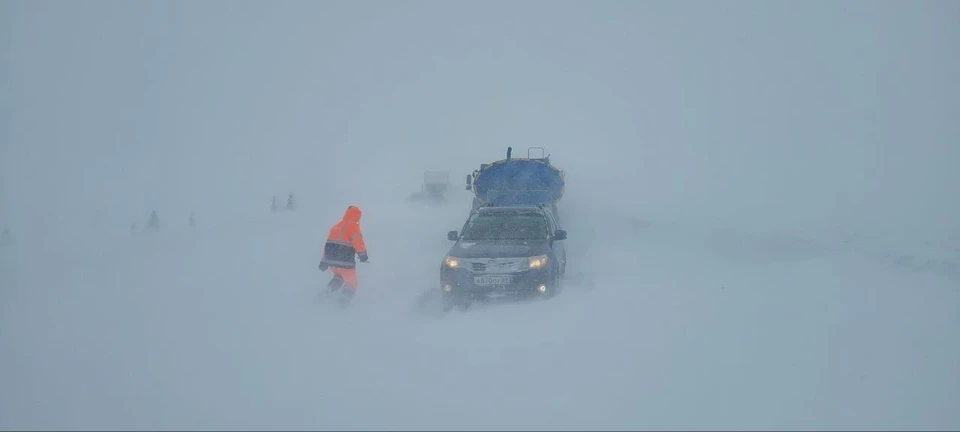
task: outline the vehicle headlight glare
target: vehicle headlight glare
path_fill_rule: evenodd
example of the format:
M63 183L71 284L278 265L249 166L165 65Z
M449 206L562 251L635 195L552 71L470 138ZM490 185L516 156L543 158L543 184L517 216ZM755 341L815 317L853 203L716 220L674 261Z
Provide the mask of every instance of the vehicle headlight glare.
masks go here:
M547 262L547 255L542 255L530 258L528 262L528 266L533 269L541 268L546 266Z
M459 265L459 261L457 258L449 257L449 256L445 258L444 262L447 267L452 268L457 268Z

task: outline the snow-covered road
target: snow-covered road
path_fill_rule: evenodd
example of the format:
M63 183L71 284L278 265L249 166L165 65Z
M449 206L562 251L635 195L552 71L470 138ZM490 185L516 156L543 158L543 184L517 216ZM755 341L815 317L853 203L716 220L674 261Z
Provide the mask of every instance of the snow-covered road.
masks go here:
M317 292L330 275L315 270L321 242L333 208L260 216L231 224L68 244L57 250L5 250L0 306L0 429L746 429L948 429L960 426L960 341L960 293L955 279L883 265L862 255L832 251L764 251L743 237L733 244L704 239L691 228L683 242L681 226L590 225L570 211L571 259L596 282L595 290L570 289L551 301L484 307L437 317L416 312L415 298L432 285L448 243L444 232L460 227L468 205L457 201L439 209L392 202L367 210L364 223L372 264L361 268L361 290L349 311L334 311L317 302Z

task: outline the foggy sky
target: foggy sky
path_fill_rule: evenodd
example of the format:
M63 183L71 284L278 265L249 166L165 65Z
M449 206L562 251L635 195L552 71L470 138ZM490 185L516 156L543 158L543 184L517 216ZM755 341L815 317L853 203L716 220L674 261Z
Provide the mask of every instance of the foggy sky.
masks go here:
M620 191L617 195L595 194L592 205L675 216L690 215L781 227L842 225L877 230L914 230L932 234L957 233L958 207L958 58L955 54L960 8L955 2L629 2L625 1L425 2L246 2L4 1L3 7L3 220L23 227L48 219L37 215L87 215L100 208L124 222L157 208L175 214L216 204L239 210L260 207L265 195L295 192L320 199L366 201L385 188L415 186L421 169L449 169L460 179L480 162L502 158L506 147L545 146L572 179L570 189Z

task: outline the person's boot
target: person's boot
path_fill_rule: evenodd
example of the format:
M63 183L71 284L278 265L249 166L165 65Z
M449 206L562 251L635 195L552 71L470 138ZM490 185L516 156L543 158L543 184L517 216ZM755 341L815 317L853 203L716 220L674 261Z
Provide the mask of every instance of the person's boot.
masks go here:
M327 286L330 292L336 292L344 285L344 280L339 276L335 276L329 281Z
M338 303L341 308L345 308L348 307L356 291L348 288L341 291L341 294L338 300Z

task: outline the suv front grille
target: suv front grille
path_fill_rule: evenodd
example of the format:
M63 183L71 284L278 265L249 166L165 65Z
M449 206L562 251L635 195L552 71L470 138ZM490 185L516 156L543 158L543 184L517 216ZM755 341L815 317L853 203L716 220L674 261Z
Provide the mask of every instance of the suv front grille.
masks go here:
M507 273L520 271L524 269L523 265L527 260L527 258L495 258L493 259L467 259L463 260L466 268L476 273Z

